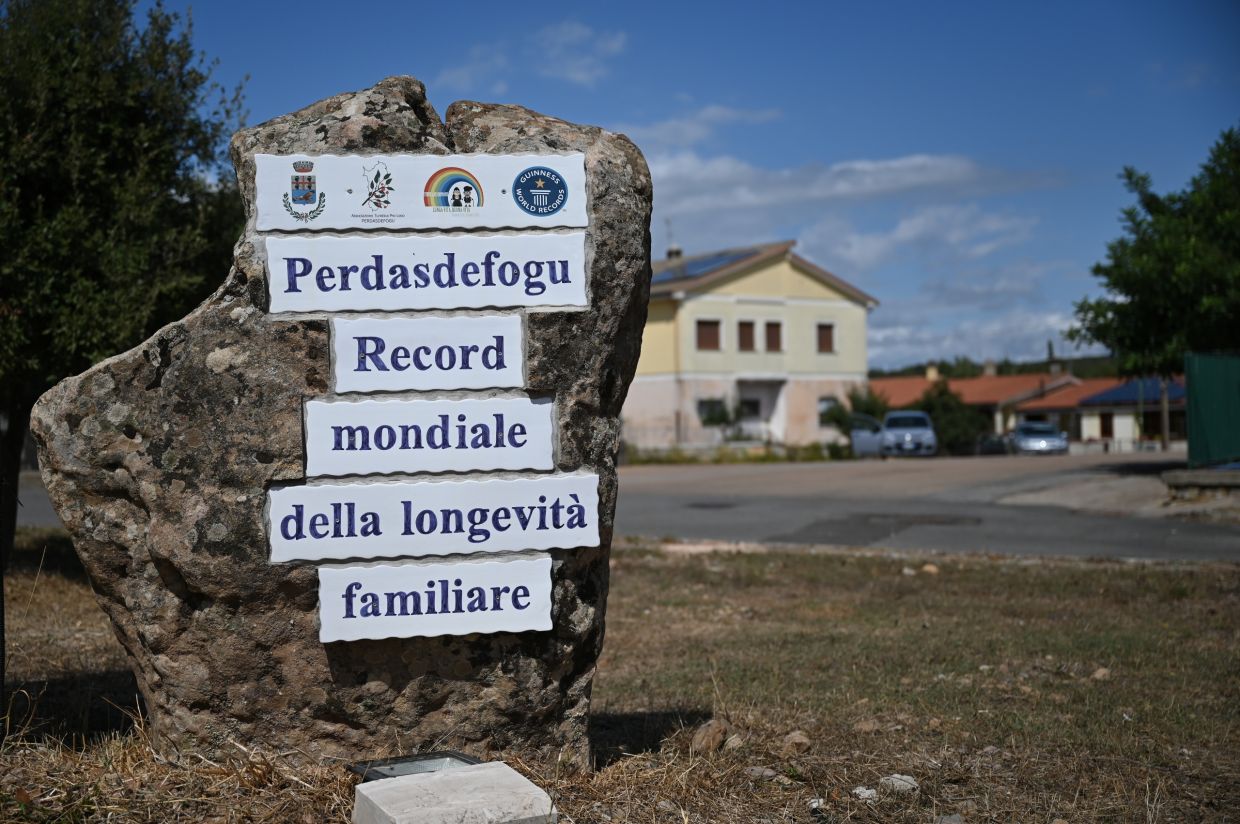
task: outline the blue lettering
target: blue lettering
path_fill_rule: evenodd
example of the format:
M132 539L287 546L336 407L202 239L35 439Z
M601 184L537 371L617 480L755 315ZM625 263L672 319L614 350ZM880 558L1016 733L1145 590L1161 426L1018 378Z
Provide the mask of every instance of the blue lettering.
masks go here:
M303 527L304 506L300 504L294 504L292 508L294 513L284 517L281 522L281 534L287 540L298 540L306 538Z
M312 268L312 261L302 258L285 258L287 271L287 282L286 293L299 293L301 290L297 283L297 280L309 274Z
M332 291L335 287L334 282L336 275L335 270L330 267L326 266L320 268L316 274L316 280L320 291Z
M372 255L372 263L362 267L359 274L363 288L369 290L375 290L385 288L382 275L383 260L381 255Z
M524 269L525 279L525 294L532 296L539 295L546 291L546 285L540 281L543 273L543 265L541 261L528 261L525 265Z
M358 345L357 365L354 371L364 372L371 371L366 364L367 358L371 361L377 371L389 371L388 368L378 356L385 350L385 343L382 338L369 336L356 336L355 340Z

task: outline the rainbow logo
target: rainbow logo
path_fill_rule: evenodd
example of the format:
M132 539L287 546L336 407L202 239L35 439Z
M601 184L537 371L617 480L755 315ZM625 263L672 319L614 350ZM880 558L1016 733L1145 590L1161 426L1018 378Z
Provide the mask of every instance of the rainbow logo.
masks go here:
M427 181L424 192L424 205L437 209L466 209L483 206L483 190L476 177L464 169L457 167L447 167L436 172Z

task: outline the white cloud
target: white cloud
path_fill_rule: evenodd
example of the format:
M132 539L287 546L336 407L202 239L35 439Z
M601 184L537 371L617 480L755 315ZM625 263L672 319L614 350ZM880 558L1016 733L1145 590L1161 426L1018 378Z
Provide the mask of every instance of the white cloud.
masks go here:
M1045 357L1047 340L1052 341L1056 352L1064 355L1102 352L1097 346L1079 350L1062 335L1073 322L1072 314L1062 311L1035 311L1019 307L1003 312L992 312L958 319L949 324L936 323L923 312L919 314L915 305L908 304L901 310L886 313L886 307L880 307L871 318L868 337L869 360L871 366L891 368L935 358L965 355L975 360L1010 358L1014 360L1027 360Z
M643 151L657 151L670 148L681 148L698 144L712 137L718 127L737 124L757 124L771 121L779 117L780 113L777 109L739 109L721 105L708 105L686 114L647 125L618 125L615 130L627 134Z
M829 165L811 164L802 167L767 170L731 156L704 157L691 150L652 155L649 162L656 189L656 207L673 216L689 212L800 206L813 202L894 194L919 189L962 185L978 181L984 172L967 157L920 154L881 160L852 160Z
M889 230L873 232L858 231L847 221L833 214L801 232L800 240L806 253L817 257L830 265L853 271L868 271L896 260L915 258L922 260L943 260L953 263L981 259L1003 248L1028 240L1038 219L984 212L977 204L941 204L921 208L901 218Z
M1164 90L1191 91L1202 87L1213 79L1214 72L1209 64L1199 61L1170 66L1160 60L1147 64L1147 71L1157 89Z
M597 32L587 25L574 21L567 21L544 28L535 39L533 46L541 74L587 87L593 87L608 71L607 62L625 51L627 36L624 32Z
M476 45L470 48L461 64L442 70L430 83L431 90L443 89L448 91L467 92L489 85L494 89L498 87L505 91L507 86L502 77L510 67L504 49L493 46Z
M608 62L624 52L628 36L623 32L596 32L588 26L577 22L568 21L543 28L525 49L527 60L520 61L521 66L514 66L507 56L513 49L510 42L473 45L458 63L439 72L430 83L431 90L468 93L486 89L492 94L505 94L508 90L510 76L527 66L538 66L540 74L591 88L609 71Z
M977 269L962 269L945 276L935 277L923 281L920 291L931 304L950 310L965 308L991 311L1009 308L1015 305L1031 306L1044 302L1043 284L1052 273L1068 269L1066 263L1019 261L1014 263Z

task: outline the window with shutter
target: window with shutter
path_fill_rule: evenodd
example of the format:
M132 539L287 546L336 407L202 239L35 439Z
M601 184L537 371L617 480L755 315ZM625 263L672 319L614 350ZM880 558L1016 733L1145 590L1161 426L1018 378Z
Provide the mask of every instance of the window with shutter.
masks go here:
M834 324L818 324L817 329L817 351L820 353L835 353L834 332Z
M767 322L765 326L765 339L767 352L782 352L782 327L780 322Z
M716 320L698 320L696 324L696 349L703 351L719 351L721 347L720 322Z
M756 350L755 331L755 325L753 321L740 321L738 324L738 331L737 346L739 351L746 352L752 352Z

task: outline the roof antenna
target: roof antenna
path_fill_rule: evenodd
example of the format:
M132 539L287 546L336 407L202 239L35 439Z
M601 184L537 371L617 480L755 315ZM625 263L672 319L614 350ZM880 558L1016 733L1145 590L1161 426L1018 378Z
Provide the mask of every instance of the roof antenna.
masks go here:
M675 244L673 237L672 221L670 217L666 217L665 220L668 244L667 258L669 260L682 257L683 251L681 247Z

